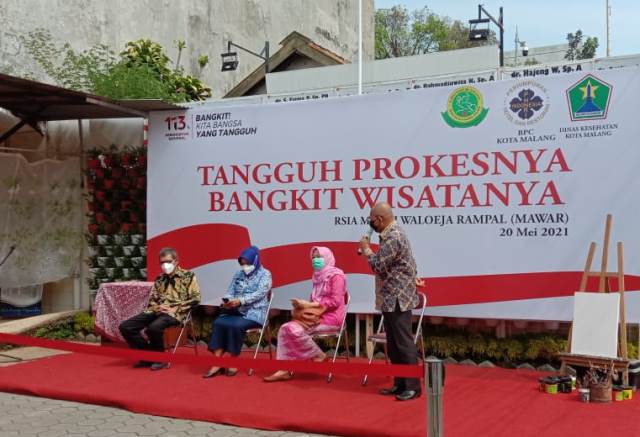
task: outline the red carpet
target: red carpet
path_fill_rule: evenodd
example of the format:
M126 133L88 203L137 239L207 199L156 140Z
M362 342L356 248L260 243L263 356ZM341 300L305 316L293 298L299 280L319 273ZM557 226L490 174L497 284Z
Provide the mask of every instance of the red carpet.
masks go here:
M132 369L128 361L78 354L69 354L12 366L0 368L0 391L4 391L118 407L140 413L229 424L271 430L286 430L348 436L425 436L425 399L403 403L378 395L377 390L389 383L383 378L373 378L367 387L362 387L357 378L337 376L329 385L321 375L297 375L293 381L271 384L263 383L259 375L250 377L242 373L233 378L223 376L204 381L200 375L207 369L176 365L170 370L154 372L144 369ZM640 400L636 399L604 405L579 403L576 394L546 395L537 391L538 372L480 368L448 365L444 399L444 430L446 436L466 436L517 437L538 436L581 437L597 435L640 435Z

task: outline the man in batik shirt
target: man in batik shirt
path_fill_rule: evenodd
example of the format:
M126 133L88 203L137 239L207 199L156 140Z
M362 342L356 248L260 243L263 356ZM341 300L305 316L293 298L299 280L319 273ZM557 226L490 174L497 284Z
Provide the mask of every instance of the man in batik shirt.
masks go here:
M383 313L389 358L393 364L417 364L417 352L412 331L412 311L419 302L416 286L416 265L406 233L396 222L390 205L383 203L377 203L370 212L370 226L381 235L378 253L374 253L370 247L368 238L364 237L360 242L362 253L368 258L368 262L376 277L376 301ZM395 395L398 400L408 400L417 398L421 395L420 381L416 378L400 378L396 377L392 388L379 391L385 395Z
M200 302L200 290L194 273L179 267L177 253L173 248L165 248L160 251L159 258L161 268L163 273L157 277L153 285L149 302L145 311L121 323L119 328L122 335L131 348L135 349L164 352L164 331L167 327L179 325L184 322L190 310ZM159 370L167 367L167 363L143 361L139 361L133 367L149 367L153 370ZM148 340L143 337L142 332L145 328Z

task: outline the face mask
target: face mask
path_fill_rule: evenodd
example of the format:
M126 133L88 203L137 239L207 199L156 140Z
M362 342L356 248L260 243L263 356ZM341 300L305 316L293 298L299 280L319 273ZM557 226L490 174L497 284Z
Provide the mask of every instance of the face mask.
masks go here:
M320 258L322 257L318 258L314 258L312 259L312 263L313 269L317 271L322 270L325 266L325 262L324 258Z
M166 274L172 274L175 268L175 264L171 262L165 262L161 264L162 271Z
M255 269L255 266L253 265L245 265L241 266L242 269L246 275L250 275Z
M374 220L371 220L369 223L369 225L371 228L372 229L376 232L378 232L374 224Z

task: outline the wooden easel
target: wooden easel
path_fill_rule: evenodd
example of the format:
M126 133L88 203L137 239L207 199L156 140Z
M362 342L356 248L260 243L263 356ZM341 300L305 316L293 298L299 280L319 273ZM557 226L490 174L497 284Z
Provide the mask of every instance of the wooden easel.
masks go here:
M592 271L591 268L596 250L596 243L591 241L579 289L582 293L586 290L589 277L599 277L598 292L611 292L610 278L618 278L618 291L620 295L620 310L618 344L618 358L614 359L571 354L572 325L569 332L566 352L560 354L562 364L560 371L562 375L566 375L566 365L574 365L584 367L588 367L592 365L602 367L613 365L616 371L622 371L624 384L628 384L628 368L629 362L627 352L627 337L624 294L625 289L624 278L624 255L622 242L617 242L617 251L618 269L615 273L607 271L610 236L612 224L612 215L608 213L606 220L600 271Z

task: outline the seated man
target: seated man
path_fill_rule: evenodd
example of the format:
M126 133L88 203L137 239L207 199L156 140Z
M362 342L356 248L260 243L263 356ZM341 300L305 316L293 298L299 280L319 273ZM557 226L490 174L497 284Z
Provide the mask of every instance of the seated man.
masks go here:
M122 335L131 348L162 352L164 351L164 329L170 326L179 325L186 317L191 308L200 303L200 291L194 272L179 268L176 250L171 248L165 248L160 251L159 260L163 274L157 277L153 285L147 309L143 312L121 323L119 328ZM149 367L153 370L159 370L167 367L167 363L143 361L139 361L133 367ZM145 328L149 342L140 334Z

